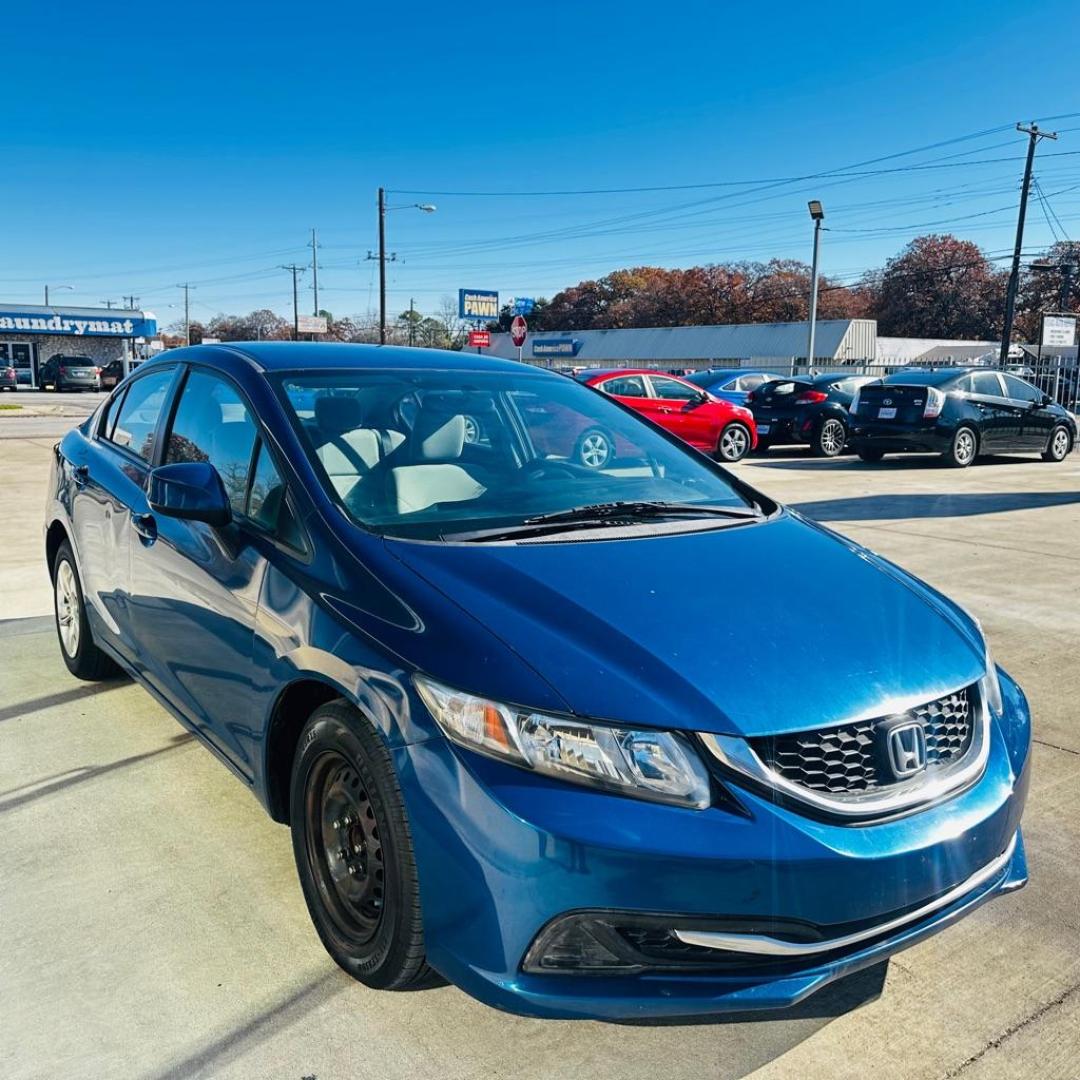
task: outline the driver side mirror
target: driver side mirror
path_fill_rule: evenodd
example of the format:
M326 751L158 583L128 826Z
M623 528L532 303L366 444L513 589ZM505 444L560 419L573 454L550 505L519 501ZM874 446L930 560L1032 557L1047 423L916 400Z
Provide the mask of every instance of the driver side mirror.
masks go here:
M214 466L207 462L179 462L158 467L150 473L148 499L150 508L158 514L184 520L201 521L214 527L223 527L232 520L231 506L222 479Z

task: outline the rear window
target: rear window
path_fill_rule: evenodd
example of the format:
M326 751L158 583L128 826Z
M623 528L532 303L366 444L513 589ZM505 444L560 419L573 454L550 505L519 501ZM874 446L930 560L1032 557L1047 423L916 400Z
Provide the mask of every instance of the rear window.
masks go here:
M812 384L802 381L790 380L776 380L765 384L755 392L756 397L771 397L782 398L801 393L812 389Z

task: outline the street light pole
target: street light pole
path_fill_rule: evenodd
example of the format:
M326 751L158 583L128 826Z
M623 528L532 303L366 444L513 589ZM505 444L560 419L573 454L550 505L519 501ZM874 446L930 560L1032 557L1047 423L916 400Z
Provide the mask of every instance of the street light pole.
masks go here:
M284 265L280 268L292 273L293 291L294 326L293 341L299 340L298 286L298 275L304 272L305 268L292 264L290 265Z
M810 214L814 222L814 231L809 312L809 320L807 354L807 368L809 372L813 365L814 361L818 288L818 268L821 224L824 217L824 212L821 202L817 200L811 200L808 204Z
M47 308L50 303L50 287L47 283L44 287L44 303ZM74 287L69 285L60 285L52 288L56 289L64 289L70 291L74 291Z

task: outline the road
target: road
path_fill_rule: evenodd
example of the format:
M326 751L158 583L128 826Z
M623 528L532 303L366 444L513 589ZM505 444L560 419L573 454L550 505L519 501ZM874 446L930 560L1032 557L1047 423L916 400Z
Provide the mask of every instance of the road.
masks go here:
M124 680L89 686L66 675L51 627L48 584L40 558L40 517L50 441L20 438L5 443L0 548L15 559L21 615L0 623L0 827L0 1074L7 1078L66 1076L360 1078L616 1077L670 1080L739 1077L965 1078L1077 1076L1080 1048L1080 733L1078 725L1080 613L1080 454L1061 465L1015 460L953 471L935 466L821 461L793 455L746 462L737 467L752 483L912 569L980 615L1000 661L1026 686L1035 714L1034 776L1025 826L1032 880L1027 889L986 906L947 932L774 1018L652 1026L536 1021L499 1014L450 986L407 995L370 992L332 967L310 925L295 876L288 833L270 822L243 788L142 690ZM819 636L827 663L830 632L850 599L838 581L836 606L807 631ZM777 567L794 580L812 567ZM6 614L13 593L0 592Z

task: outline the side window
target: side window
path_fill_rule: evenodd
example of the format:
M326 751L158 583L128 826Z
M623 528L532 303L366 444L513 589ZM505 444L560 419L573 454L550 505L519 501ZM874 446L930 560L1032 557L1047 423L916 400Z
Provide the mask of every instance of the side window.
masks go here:
M114 394L104 407L98 430L101 436L107 439L112 439L114 430L122 401L126 393L126 389Z
M610 379L603 383L601 387L604 392L611 395L629 397L647 397L643 378L639 376L623 376Z
M250 490L247 515L250 520L286 544L298 550L304 550L305 546L300 529L286 495L286 487L265 445L260 441Z
M1042 392L1032 385L1013 375L1006 374L1002 376L1005 382L1006 396L1012 399L1027 402L1041 402L1043 397Z
M997 374L993 372L978 372L970 376L972 383L972 392L979 395L1001 397L1002 393Z
M661 398L672 400L691 400L698 396L698 389L690 385L682 383L674 379L654 376L650 376L656 395Z
M742 376L739 380L738 388L743 391L752 391L757 389L766 380L765 375L752 375Z
M239 392L225 379L200 369L192 369L183 387L168 438L166 462L210 462L221 476L234 513L243 514L245 510L247 483L256 434L256 427Z
M106 429L106 437L119 446L124 447L149 462L154 458L154 437L167 392L173 378L174 370L170 368L152 373L131 383L116 412L116 418L111 430Z

